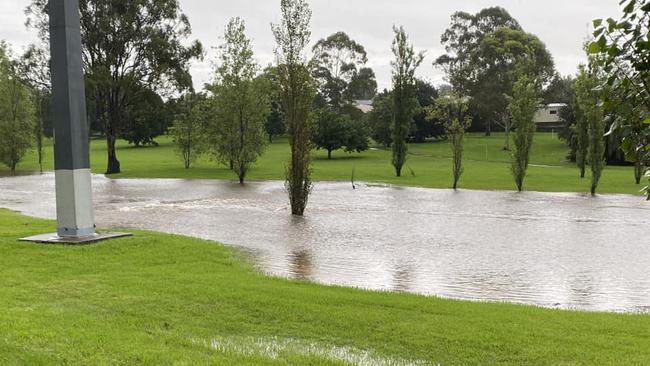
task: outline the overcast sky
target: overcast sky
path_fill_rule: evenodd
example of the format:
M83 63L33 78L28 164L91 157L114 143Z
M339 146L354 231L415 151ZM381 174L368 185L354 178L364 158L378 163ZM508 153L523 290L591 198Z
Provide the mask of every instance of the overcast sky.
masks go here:
M312 22L312 43L337 31L344 31L367 49L369 66L375 70L380 88L390 87L390 70L392 31L392 24L403 25L410 36L415 48L426 52L426 58L419 70L419 76L437 84L444 82L444 75L432 65L433 60L445 52L440 43L440 35L448 27L451 13L460 10L474 13L485 7L500 5L508 10L520 23L525 30L536 35L544 42L554 58L558 71L563 74L573 74L578 64L584 61L582 46L588 34L592 19L619 15L618 0L491 0L310 0L313 13ZM239 16L246 20L248 36L252 38L256 57L263 66L273 61L274 42L270 29L270 23L279 21L279 0L179 0L182 8L189 18L193 28L193 38L200 39L207 51L205 61L193 63L191 71L197 88L212 79L211 65L215 58L213 47L218 44L225 25L230 17ZM0 7L0 38L10 43L18 52L35 39L35 34L24 27L24 9L30 0L2 0Z

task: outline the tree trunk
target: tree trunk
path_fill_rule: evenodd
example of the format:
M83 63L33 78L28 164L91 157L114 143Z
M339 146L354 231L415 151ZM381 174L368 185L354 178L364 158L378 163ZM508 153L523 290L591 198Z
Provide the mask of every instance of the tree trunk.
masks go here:
M511 124L509 121L505 121L504 125L505 129L505 139L503 149L505 151L510 151L510 141L509 137L510 137Z
M14 176L16 172L16 169L17 163L14 161L11 162L11 168L10 166L11 171L11 175Z
M485 135L487 137L491 136L491 123L489 120L485 122L485 128L486 126Z
M120 167L120 163L116 156L116 147L115 149L116 138L110 134L107 134L106 138L107 140L107 146L108 158L106 174L116 174L121 172Z
M640 153L636 153L635 158L634 174L635 178L635 182L637 185L640 184L643 171L640 157Z
M328 160L332 160L331 159L332 150L330 149L326 150L328 151Z

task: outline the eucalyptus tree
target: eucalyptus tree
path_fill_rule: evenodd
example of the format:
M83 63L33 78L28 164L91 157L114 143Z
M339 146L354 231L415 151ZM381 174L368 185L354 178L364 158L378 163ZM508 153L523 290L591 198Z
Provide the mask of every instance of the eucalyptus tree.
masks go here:
M530 157L534 134L536 127L534 120L534 116L541 102L540 93L538 86L538 82L526 72L525 68L521 67L518 71L519 76L513 87L513 91L511 96L507 96L508 104L507 108L515 128L514 141L514 149L512 155L512 159L511 170L518 190L522 192Z
M417 99L417 90L415 73L417 68L421 63L424 57L423 53L416 53L413 48L412 44L408 44L408 37L403 27L393 27L395 35L392 45L392 51L395 59L391 62L393 87L392 95L393 99L392 152L392 165L394 166L397 177L401 176L401 171L407 157L407 148L406 139L409 133L415 112L419 106Z
M288 191L292 214L297 215L303 215L312 186L310 162L311 136L309 121L312 104L316 90L304 52L304 48L308 45L311 34L309 27L311 16L311 11L308 4L305 0L281 0L282 21L271 26L277 44L275 52L277 61L277 72L280 98L283 108L291 152L291 158L286 173L286 187Z
M587 157L586 161L591 170L591 185L590 192L594 196L605 164L604 158L605 150L604 132L605 133L604 117L602 103L600 103L601 91L599 87L600 81L593 67L582 67L576 81L576 99L580 112L580 116L586 129L587 145Z
M427 117L431 120L438 119L442 120L445 128L447 139L449 140L452 153L452 167L453 189L456 190L463 171L462 161L464 137L466 130L471 126L471 116L469 116L469 99L452 92L443 96L436 98L431 106L427 108Z
M351 101L344 98L353 96L348 91L350 84L355 78L357 82L364 80L360 79L359 68L367 62L367 55L363 46L352 39L344 32L336 32L328 37L320 40L313 46L312 50L314 54L313 58L315 65L315 77L319 82L319 92L331 107L337 109L342 105ZM369 77L367 69L362 77Z
M214 135L213 148L217 155L229 164L238 177L240 183L244 183L246 175L251 166L264 151L266 139L265 123L270 112L269 82L266 77L258 75L260 69L254 58L250 39L245 35L245 24L243 20L237 17L231 19L227 25L224 34L224 43L218 47L220 55L218 67L216 71L216 81L209 88L214 95L214 123L210 131Z
M377 95L377 83L374 71L368 67L362 67L353 74L347 88L344 93L344 100L371 100Z
M138 93L144 90L165 93L185 90L193 86L188 66L191 60L202 57L202 45L197 41L188 44L187 39L191 33L190 23L186 15L182 13L177 0L79 0L84 68L87 94L90 104L89 109L94 112L93 118L103 127L107 146L107 174L119 173L121 169L115 147L116 141L126 127L126 112ZM48 0L32 0L27 9L28 25L37 29L44 45L49 37Z
M21 161L28 150L32 145L32 136L35 116L34 103L31 91L27 85L23 83L17 72L17 64L10 54L7 45L0 41L0 162L8 166L14 175L17 164Z
M536 78L543 82L548 81L554 74L553 59L543 43L535 36L524 31L519 24L505 9L498 7L491 7L474 14L459 12L452 15L450 27L442 34L441 41L448 53L436 59L434 64L443 68L455 90L472 98L472 108L477 116L484 122L486 135L490 135L493 123L499 124L507 131L503 149L509 149L509 134L512 122L508 119L506 95L511 94L516 77L516 64L525 59L533 63L532 70Z

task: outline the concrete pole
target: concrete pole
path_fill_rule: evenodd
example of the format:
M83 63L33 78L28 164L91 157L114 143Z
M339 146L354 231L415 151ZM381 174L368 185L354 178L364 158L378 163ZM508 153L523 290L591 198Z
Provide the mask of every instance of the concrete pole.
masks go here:
M81 38L78 0L49 0L52 99L52 106L54 121L54 148L57 218L57 235L62 238L75 238L93 236L95 231L88 143L89 138L86 110Z

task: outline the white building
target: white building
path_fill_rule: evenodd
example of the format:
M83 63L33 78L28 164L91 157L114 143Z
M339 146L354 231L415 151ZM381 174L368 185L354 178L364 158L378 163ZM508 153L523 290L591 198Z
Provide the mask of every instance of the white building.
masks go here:
M560 112L562 108L567 106L567 104L561 103L553 103L540 107L537 111L534 118L534 122L536 123L538 131L550 131L554 130L556 131L563 127L563 122L560 116Z
M372 111L373 109L372 100L355 100L354 106L360 110L364 113L368 113Z

